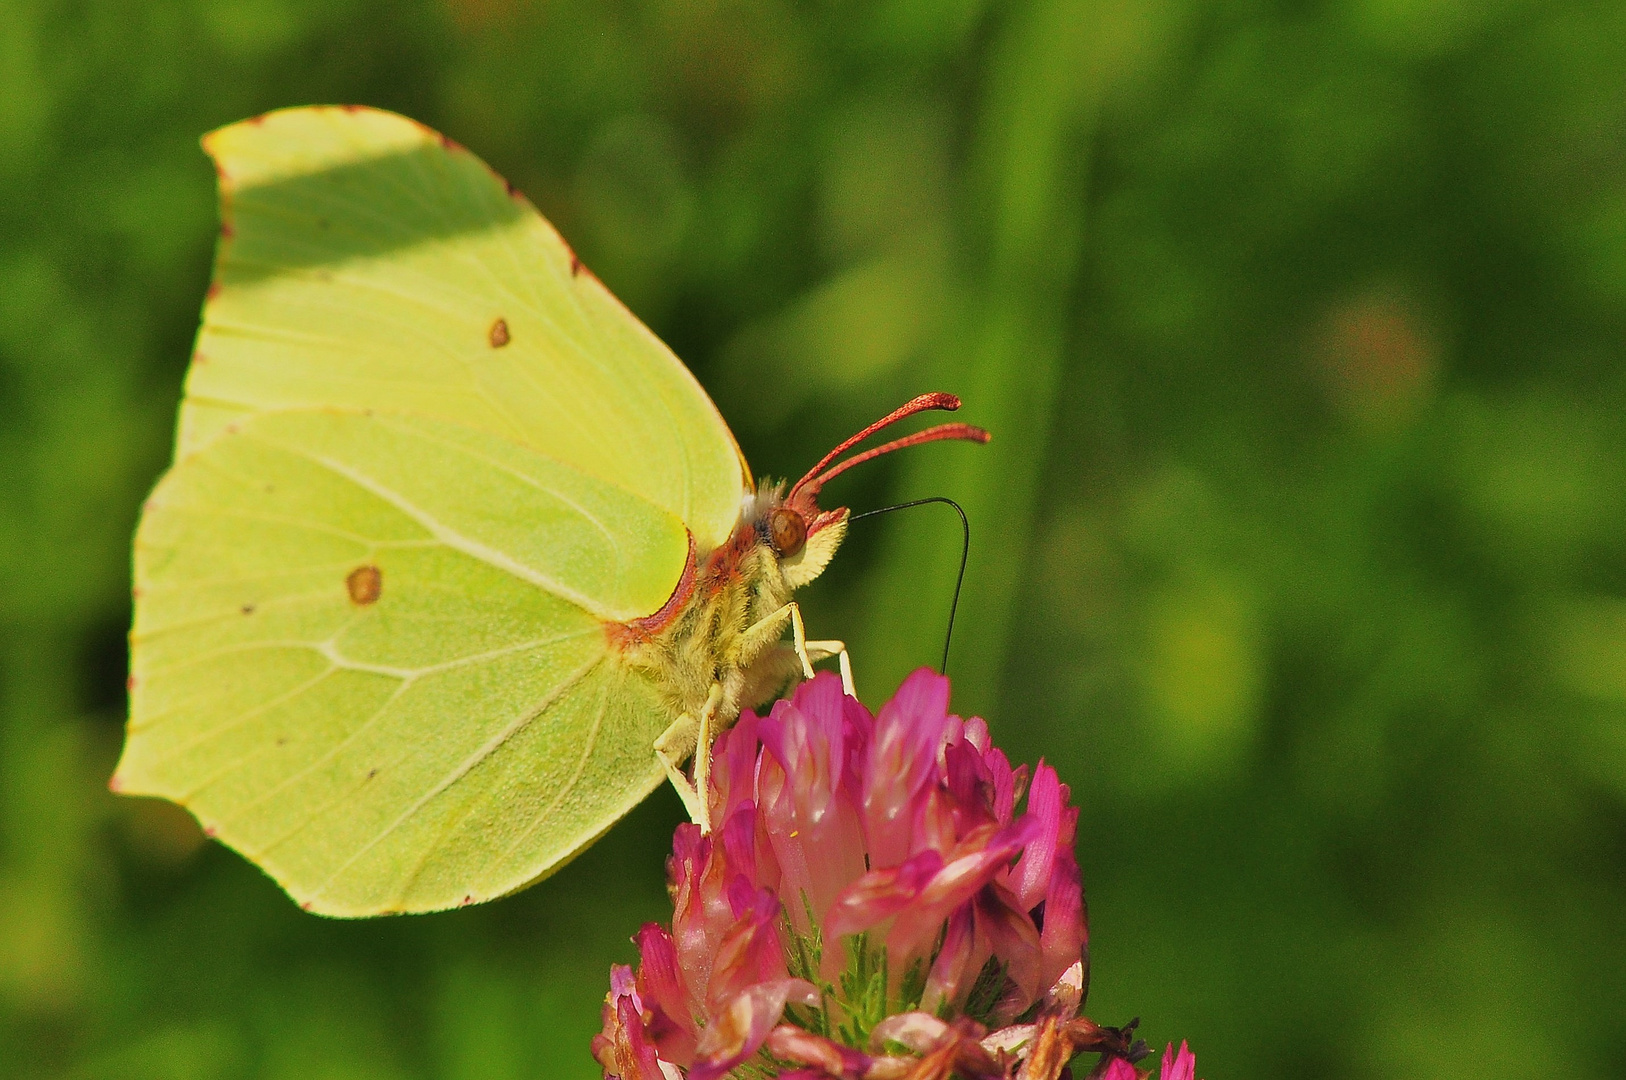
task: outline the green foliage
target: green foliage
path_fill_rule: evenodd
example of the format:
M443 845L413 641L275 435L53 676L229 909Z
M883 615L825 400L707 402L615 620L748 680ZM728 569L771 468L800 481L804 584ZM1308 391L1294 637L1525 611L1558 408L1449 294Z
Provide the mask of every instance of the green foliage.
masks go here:
M887 1000L888 976L887 953L883 945L871 950L867 933L848 937L849 956L847 967L839 977L840 992L836 999L848 1014L847 1018L836 1025L834 1033L849 1046L868 1047L870 1030L890 1013ZM919 1006L917 997L912 1004Z
M547 212L594 270L696 368L760 472L796 475L836 440L914 392L953 389L996 441L874 466L829 493L859 508L932 493L959 497L973 517L973 557L951 669L962 708L983 711L1014 756L1051 759L1075 790L1094 944L1091 1013L1111 1022L1142 1014L1149 1040L1191 1038L1208 1077L1511 1076L1548 1052L1567 1076L1616 1076L1625 1061L1626 879L1626 208L1626 8L1589 1L1348 0L1317 5L1197 0L545 3L520 0L7 0L0 13L0 1073L31 1078L585 1078L608 962L632 957L627 935L662 912L661 862L679 805L665 792L558 877L510 900L443 916L335 924L301 913L267 880L162 805L104 793L120 735L130 533L138 504L164 463L216 227L202 131L281 104L352 100L408 112L477 150ZM860 691L876 699L938 650L959 534L926 509L858 525L827 579L805 591L812 631L853 644Z

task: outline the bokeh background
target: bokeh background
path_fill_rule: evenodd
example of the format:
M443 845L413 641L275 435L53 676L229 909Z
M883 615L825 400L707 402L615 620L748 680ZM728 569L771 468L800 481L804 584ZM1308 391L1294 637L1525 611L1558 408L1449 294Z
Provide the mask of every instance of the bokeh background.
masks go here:
M796 475L834 441L917 391L950 388L997 437L989 447L937 446L848 475L832 493L859 509L929 493L957 496L973 519L973 552L951 666L961 710L982 712L1017 760L1051 759L1076 792L1095 949L1092 1013L1106 1022L1142 1015L1151 1040L1190 1038L1208 1078L1626 1076L1626 8L1616 0L536 0L0 0L0 1077L92 1080L585 1078L608 964L631 958L630 933L664 909L660 867L679 804L664 791L557 878L512 899L449 915L348 923L305 916L243 860L203 840L184 812L104 791L122 732L129 539L139 501L163 466L216 230L212 173L196 142L207 129L282 104L359 101L411 113L482 154L552 217L590 266L694 366L761 472ZM813 632L853 643L861 693L873 703L939 650L960 539L951 511L933 506L858 526L832 573L804 594Z

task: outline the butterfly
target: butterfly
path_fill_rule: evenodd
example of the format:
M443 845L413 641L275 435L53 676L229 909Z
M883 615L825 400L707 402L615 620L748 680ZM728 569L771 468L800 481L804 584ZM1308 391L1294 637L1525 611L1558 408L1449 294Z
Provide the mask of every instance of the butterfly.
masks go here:
M860 440L916 411L959 407L952 394L923 394L841 444L793 484L755 484L731 431L690 371L586 269L536 209L469 151L412 120L366 107L310 107L275 112L212 132L203 142L218 171L223 229L179 415L174 462L145 503L135 541L129 726L113 790L165 797L186 806L209 832L260 866L306 909L336 917L439 910L511 894L560 868L669 777L694 818L707 827L706 772L713 736L833 654L852 683L842 643L808 641L792 593L821 574L843 539L850 512L818 506L821 485L853 465L906 446L942 439L987 440L970 424L944 423L842 459Z

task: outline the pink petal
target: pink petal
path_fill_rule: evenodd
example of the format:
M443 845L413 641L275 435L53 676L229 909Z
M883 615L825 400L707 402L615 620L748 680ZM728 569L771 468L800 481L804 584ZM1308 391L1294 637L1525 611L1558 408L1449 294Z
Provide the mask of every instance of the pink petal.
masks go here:
M731 868L752 878L757 884L772 888L778 888L780 874L756 807L756 793L761 745L759 737L760 717L747 709L732 729L719 738L714 747L713 776L713 820L731 824L744 809L752 809L749 830L742 821L736 828L740 831L732 835L727 824L723 830L725 851ZM744 843L748 833L750 840L749 854Z
M615 998L632 997L637 1007L641 1010L642 1004L638 998L637 979L629 965L613 965L611 971L610 988L610 995Z
M996 747L984 754L984 762L991 776L993 787L993 810L996 821L1002 825L1010 825L1014 812L1014 806L1026 782L1026 765L1013 769L1004 753Z
M776 926L781 906L776 895L766 889L756 890L744 877L736 877L730 888L730 902L734 909L735 920L718 943L705 996L707 1004L715 1009L752 985L783 980L786 976L784 954Z
M648 923L641 928L635 939L640 951L640 963L637 980L642 1006L651 1010L650 1033L665 1059L681 1063L691 1060L697 1030L695 1013L699 1005L682 983L675 947L668 932L658 924ZM615 981L612 975L612 992L615 992Z
M815 1066L821 1071L813 1075L856 1079L863 1076L870 1066L871 1059L860 1052L792 1025L781 1024L772 1031L765 1043L767 1049L775 1058L797 1064ZM780 1073L781 1080L786 1074Z
M734 924L734 915L726 897L727 866L711 837L701 836L697 826L685 824L678 826L674 837L674 854L667 867L674 904L672 934L683 979L697 999L704 999L716 950L723 936Z
M761 737L766 750L758 776L760 807L769 841L781 874L781 891L794 927L808 933L806 912L821 913L841 888L865 872L865 851L855 792L849 787L848 743L861 735L850 722L838 677L823 672L799 688L793 700L777 702L770 716L761 722Z
M611 1080L666 1080L655 1046L647 1037L639 1003L634 990L631 970L623 965L612 968L612 991L607 997L604 1013L604 1030L591 1041L593 1054Z
M1174 1050L1172 1043L1168 1044L1162 1059L1160 1074L1161 1080L1194 1080L1195 1072L1195 1058L1184 1039L1177 1054Z
M921 1010L889 1016L871 1030L870 1048L878 1052L889 1043L899 1044L916 1053L925 1053L938 1046L948 1031L948 1025L936 1016Z
M946 786L953 801L956 834L962 836L985 824L997 824L994 814L994 787L991 776L980 752L969 742L957 741L945 746L943 764Z
M1007 1023L1023 1012L1036 1000L1044 986L1039 932L1025 911L1018 909L1013 894L996 883L978 893L975 905L977 931L988 952L1004 963L1008 987L996 1006L994 1018L996 1023Z
M943 752L947 747L964 741L964 721L958 715L948 715L945 721L942 740L937 748L940 771L943 765Z
M852 883L835 898L822 921L826 944L838 942L842 937L872 928L912 904L943 867L943 859L936 851L924 851L900 865L870 871Z
M741 875L754 882L757 878L757 847L756 843L757 819L754 803L746 800L737 804L731 816L727 818L717 835L730 876Z
M987 755L992 747L991 740L986 722L981 717L974 717L964 722L962 732L962 738L974 746L980 755Z
M1000 829L990 822L965 838L957 850L967 852L946 863L920 893L918 900L899 913L887 938L887 944L893 965L905 965L918 952L935 940L938 929L954 908L968 901L1001 871L1031 838L1038 824L1029 814L1008 828Z
M1012 875L1012 886L1024 910L1031 910L1045 900L1062 824L1062 805L1059 780L1054 769L1041 761L1037 768L1028 794L1027 813L1038 821L1039 829L1034 839L1026 848Z
M923 790L915 801L911 835L911 852L931 850L947 854L955 848L960 834L957 824L956 802L942 783L933 783Z
M1081 961L1076 961L1057 978L1046 992L1043 1011L1048 1014L1068 1018L1075 1016L1083 1002L1087 977Z
M1068 841L1055 858L1044 904L1040 947L1042 955L1041 985L1052 984L1075 963L1086 959L1088 936L1081 877L1071 843L1072 827L1070 823L1063 832ZM1069 816L1076 820L1076 808L1068 808ZM1087 979L1087 962L1084 968Z
M698 878L705 856L702 846L706 841L698 825L685 822L675 827L673 839L673 854L668 858L666 866L669 889L674 891L693 884Z
M949 917L943 941L929 973L920 1003L920 1010L934 1014L943 1014L945 1004L958 1005L969 991L989 954L985 944L978 941L974 908L964 904Z
M1134 1067L1127 1061L1121 1058L1114 1058L1102 1075L1101 1080L1138 1080L1138 1075Z
M849 725L839 678L824 671L801 685L791 700L776 702L770 716L760 722L760 736L764 747L797 782L798 803L813 816L819 816L842 785L847 763L847 743L856 734Z
M720 735L714 743L711 769L712 805L713 820L727 821L742 803L753 799L759 745L759 717L750 710L744 710L732 728Z
M865 831L872 867L896 866L920 847L911 843L915 804L922 790L936 778L938 750L944 737L949 696L948 680L922 668L911 675L875 718L865 767L862 799Z
M863 788L863 779L870 753L869 749L874 735L874 718L867 708L855 698L843 697L843 716L849 731L848 775L845 781L854 792L861 792Z
M713 1017L711 1024L705 1029L698 1049L699 1059L689 1071L688 1080L717 1080L756 1052L779 1021L788 1002L814 1006L819 1002L818 990L805 980L785 979L748 987L729 1001Z

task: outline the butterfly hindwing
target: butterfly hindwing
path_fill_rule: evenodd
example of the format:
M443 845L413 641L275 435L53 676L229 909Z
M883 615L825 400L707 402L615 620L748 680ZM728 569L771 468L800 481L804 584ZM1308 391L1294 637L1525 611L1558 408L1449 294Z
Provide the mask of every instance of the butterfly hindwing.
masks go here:
M647 680L621 665L605 640L605 621L642 615L663 603L688 554L684 524L658 506L498 435L415 416L295 410L241 418L178 462L148 501L137 539L130 726L115 784L129 793L162 795L187 805L213 833L254 860L311 909L340 916L431 910L499 896L537 879L591 842L661 781L650 745L669 720Z

